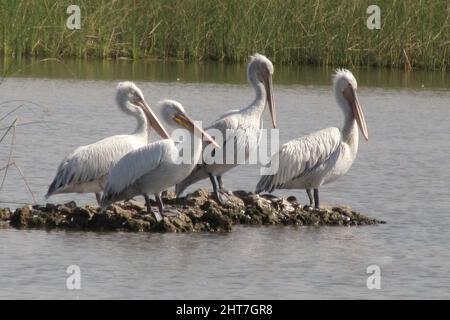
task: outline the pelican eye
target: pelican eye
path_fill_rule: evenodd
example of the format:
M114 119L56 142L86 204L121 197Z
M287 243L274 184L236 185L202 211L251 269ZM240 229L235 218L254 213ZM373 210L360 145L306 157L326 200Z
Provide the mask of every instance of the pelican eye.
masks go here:
M132 93L130 94L130 98L133 102L138 103L136 102L141 102L142 100L140 96L136 93Z

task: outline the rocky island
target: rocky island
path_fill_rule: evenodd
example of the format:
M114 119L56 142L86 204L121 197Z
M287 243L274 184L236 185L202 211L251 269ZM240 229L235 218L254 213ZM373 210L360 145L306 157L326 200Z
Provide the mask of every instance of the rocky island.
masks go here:
M313 208L299 204L295 197L281 198L269 194L261 195L244 191L235 191L230 197L229 203L223 207L216 201L213 195L205 189L199 189L185 197L178 198L171 192L165 192L162 197L167 207L176 209L181 212L180 217L166 217L158 223L152 213L148 213L143 202L132 200L110 206L105 213L100 213L98 206L88 205L78 207L74 201L64 204L28 205L12 211L7 208L0 209L0 222L16 228L55 229L106 231L159 232L230 232L234 225L286 225L309 226L349 226L381 224L386 222L368 217L345 206L324 206L319 209Z

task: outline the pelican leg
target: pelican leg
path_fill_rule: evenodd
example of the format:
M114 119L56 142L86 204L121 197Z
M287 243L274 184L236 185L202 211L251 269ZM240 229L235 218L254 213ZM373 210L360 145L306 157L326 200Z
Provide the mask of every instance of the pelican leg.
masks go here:
M153 213L157 221L158 222L162 220L162 217L159 210L159 212L156 212L151 209L151 205L149 197L147 194L145 194L143 195L146 203L147 208L147 212L149 213ZM159 202L158 205L159 207Z
M318 208L319 208L319 191L318 189L314 189L314 195L315 207Z
M312 194L311 189L306 189L306 191L308 195L310 203L310 207L314 206L313 205L313 198Z
M216 176L216 177L218 184L219 188L219 192L222 192L226 194L231 194L232 192L224 188L222 180L222 176Z
M209 178L211 182L213 188L213 192L216 196L218 190L217 188L217 184L215 180L213 175L210 173L208 173Z
M218 183L219 189L223 190L224 189L223 184L222 177L223 176L220 175L216 176L216 178Z
M97 192L95 194L97 202L100 207L101 204L101 193Z
M228 203L228 199L227 195L223 191L219 191L216 181L214 177L211 173L208 173L211 183L213 187L213 192L220 204L225 205ZM219 179L218 180L219 182Z
M159 212L162 216L174 217L178 217L180 214L180 212L176 210L172 209L165 209L163 203L161 199L160 194L155 194L155 198L157 202L158 206Z
M228 190L225 189L223 184L222 177L223 176L220 175L216 176L216 177L219 189L220 190L224 192L228 193Z

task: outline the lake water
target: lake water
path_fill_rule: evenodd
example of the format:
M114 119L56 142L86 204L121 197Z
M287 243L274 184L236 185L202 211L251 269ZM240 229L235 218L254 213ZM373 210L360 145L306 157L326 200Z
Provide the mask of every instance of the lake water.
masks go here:
M254 298L258 299L341 298L450 298L450 202L449 198L450 104L449 75L441 72L411 72L380 70L354 70L359 85L358 92L369 128L370 142L361 141L357 159L347 175L320 190L323 204L346 204L372 217L387 221L386 225L359 227L237 227L230 234L153 234L107 233L0 229L0 298L55 298L59 299L124 298L156 299L161 298ZM20 167L39 203L45 202L43 197L61 159L75 147L93 142L110 135L131 132L134 128L133 120L119 112L114 102L115 87L120 80L135 80L151 105L165 97L181 101L193 119L202 119L207 125L225 111L246 106L254 97L245 77L245 65L163 63L159 62L41 62L23 62L10 68L3 60L0 71L9 75L0 85L0 119L9 111L23 104L20 109L0 121L2 129L18 118L12 158ZM275 66L274 83L281 142L330 126L341 126L343 121L331 90L330 69ZM33 200L15 169L11 167L0 193L0 206L16 207ZM231 189L253 190L260 174L257 167L239 167L224 177L224 183ZM81 269L82 290L66 290L66 267L77 264ZM381 290L368 290L366 267L377 264L381 270ZM58 195L50 200L57 203L75 199L78 203L95 202L93 195ZM9 134L0 145L0 168L8 162L11 139ZM305 191L275 192L279 195L293 194L306 203ZM187 191L202 186L210 187L206 180ZM270 123L266 113L266 126Z

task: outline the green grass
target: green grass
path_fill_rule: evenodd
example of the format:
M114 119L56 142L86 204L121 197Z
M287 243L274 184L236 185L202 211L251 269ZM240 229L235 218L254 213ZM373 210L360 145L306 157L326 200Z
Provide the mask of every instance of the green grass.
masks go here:
M206 1L193 0L117 1L94 0L64 1L36 0L0 0L0 54L6 57L33 56L41 58L52 57L105 58L140 58L179 59L189 61L213 60L231 62L246 62L250 54L257 52L266 53L275 63L350 66L406 67L410 66L434 69L448 69L450 64L450 2L446 0L380 0L375 3L381 7L382 30L369 30L366 26L366 8L375 1L341 0L292 1L286 0L246 0L236 1L228 0ZM74 2L81 6L81 30L68 30L65 26L67 16L66 7Z

